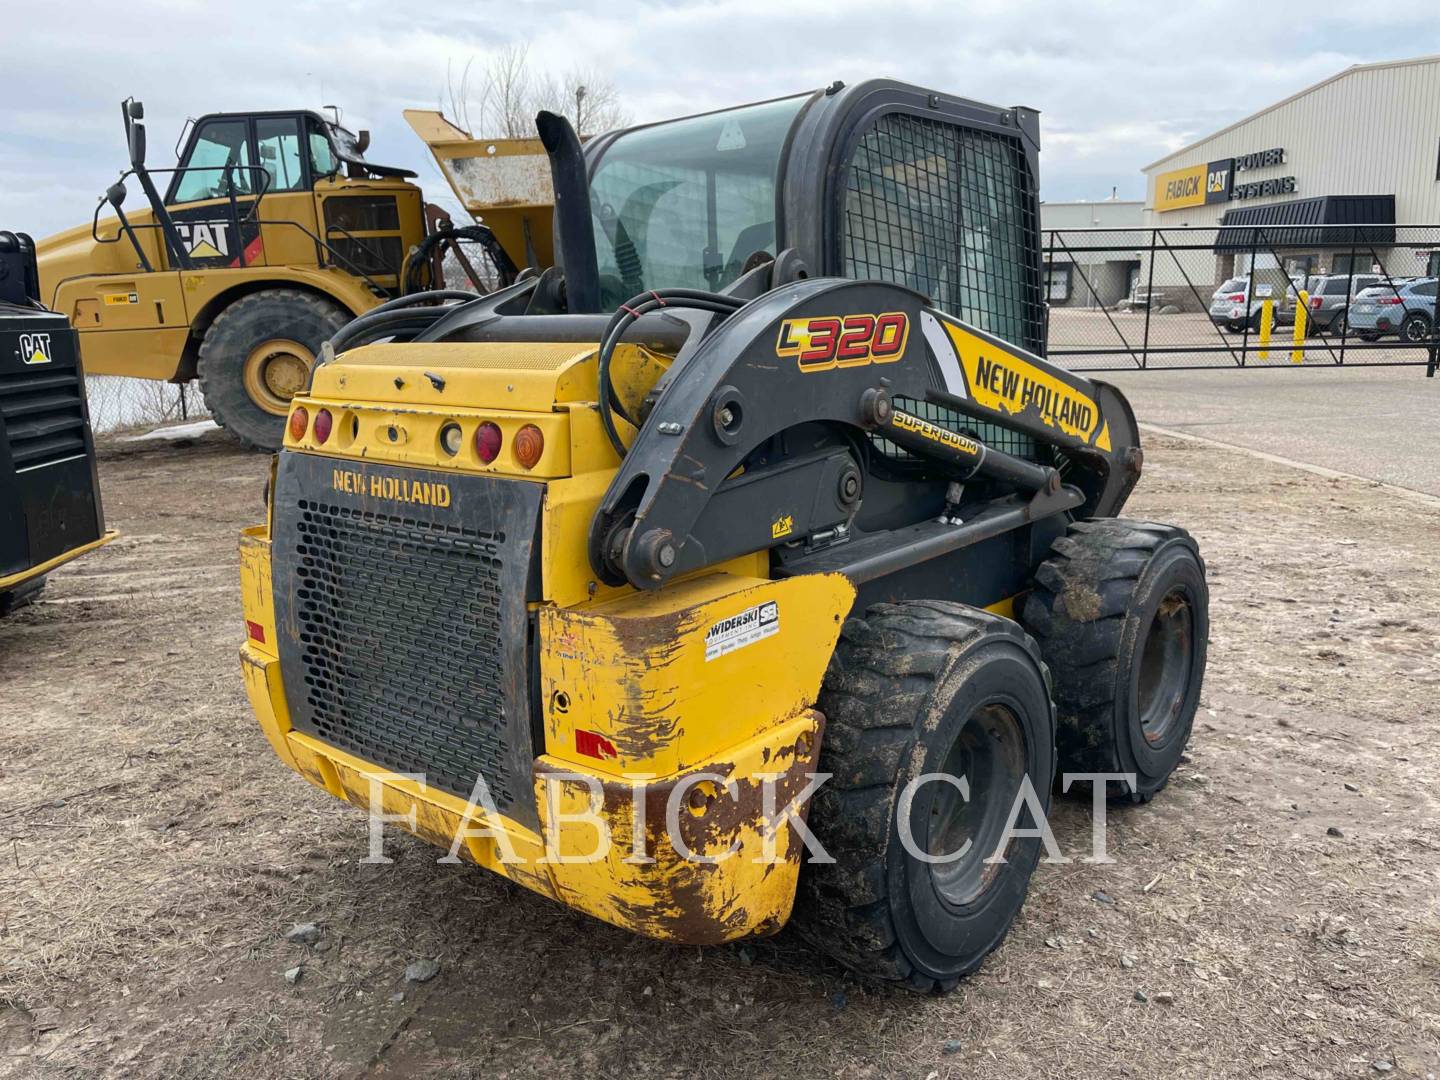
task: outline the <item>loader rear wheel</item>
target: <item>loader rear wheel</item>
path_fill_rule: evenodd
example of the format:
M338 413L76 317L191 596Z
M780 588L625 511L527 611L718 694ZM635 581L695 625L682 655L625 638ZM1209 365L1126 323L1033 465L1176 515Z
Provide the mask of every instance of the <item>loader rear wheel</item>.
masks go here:
M1075 522L1052 546L1052 555L1037 571L1034 587L1023 606L1022 622L1037 640L1054 680L1061 773L1133 773L1135 782L1107 780L1110 796L1145 803L1164 787L1188 743L1203 681L1208 639L1208 594L1204 565L1193 538L1179 527L1120 519Z
M272 451L281 448L290 399L305 390L320 346L351 318L348 312L330 300L294 289L267 289L243 296L224 309L210 325L200 346L198 373L207 406L217 422L249 446Z
M1019 804L1015 829L1035 828L1029 806L1047 810L1054 769L1053 708L1037 646L1015 622L981 610L936 600L872 606L865 618L846 621L818 703L828 720L819 769L832 775L813 801L808 824L835 861L804 866L794 919L798 930L823 950L862 975L922 992L949 991L1000 943L1021 908L1040 849L1038 837L1012 837L1006 831ZM1028 780L1031 803L1017 803ZM965 778L968 799L954 781ZM999 850L1004 862L989 861Z

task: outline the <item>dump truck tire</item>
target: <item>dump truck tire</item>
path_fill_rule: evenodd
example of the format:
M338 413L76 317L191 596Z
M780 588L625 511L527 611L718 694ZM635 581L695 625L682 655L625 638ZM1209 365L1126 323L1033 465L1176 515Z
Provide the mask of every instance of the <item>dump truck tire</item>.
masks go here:
M225 308L207 329L199 351L198 375L206 404L217 423L250 447L270 451L281 448L290 398L307 388L309 372L324 343L351 318L347 311L332 301L295 289L268 289L245 295Z
M1035 836L1010 839L1004 863L985 864L1000 845L1025 780L1042 814L1048 809L1055 765L1053 707L1037 646L1015 622L975 608L936 600L874 605L864 618L846 621L818 703L828 720L819 771L833 774L815 796L808 823L835 862L804 865L794 924L816 946L864 976L924 992L948 992L1001 942L1022 906L1041 843ZM905 792L915 778L936 773L965 776L970 786L968 803L951 782L931 780L916 788L907 810ZM922 852L943 855L968 850L968 854L943 865L921 860L900 838L904 827ZM1017 828L1034 828L1030 810L1021 806Z
M1146 802L1167 783L1189 740L1205 668L1208 632L1208 590L1198 546L1185 530L1173 526L1121 519L1076 522L1052 545L1052 557L1042 563L1022 610L1022 622L1037 641L1053 678L1061 773L1133 773L1135 782L1107 780L1108 795L1133 802Z

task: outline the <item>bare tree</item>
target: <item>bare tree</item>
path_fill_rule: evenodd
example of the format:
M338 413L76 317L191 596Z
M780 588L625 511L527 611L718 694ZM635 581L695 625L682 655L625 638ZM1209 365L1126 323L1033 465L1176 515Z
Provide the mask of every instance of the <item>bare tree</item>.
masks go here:
M457 78L452 66L447 65L446 99L455 122L475 138L534 138L534 114L543 109L568 116L581 136L593 135L623 125L629 119L612 82L595 67L577 67L561 74L537 70L530 60L528 44L513 44L491 55L480 68L477 76L472 76L473 58L464 65Z

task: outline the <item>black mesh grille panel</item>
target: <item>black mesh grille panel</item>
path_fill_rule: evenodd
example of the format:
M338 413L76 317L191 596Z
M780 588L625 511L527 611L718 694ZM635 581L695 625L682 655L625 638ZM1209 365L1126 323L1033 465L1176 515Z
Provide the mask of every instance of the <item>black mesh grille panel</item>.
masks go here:
M305 703L296 725L330 744L397 772L424 773L428 784L468 798L479 774L499 808L513 803L526 779L513 775L506 721L507 650L502 647L502 605L507 552L504 533L301 499L287 541L293 545L295 579L291 618L303 672Z
M848 277L878 279L908 286L930 297L938 308L1023 348L1044 354L1044 307L1034 253L1038 251L1038 227L1030 173L1019 139L907 114L893 113L881 117L861 138L849 163L841 252Z

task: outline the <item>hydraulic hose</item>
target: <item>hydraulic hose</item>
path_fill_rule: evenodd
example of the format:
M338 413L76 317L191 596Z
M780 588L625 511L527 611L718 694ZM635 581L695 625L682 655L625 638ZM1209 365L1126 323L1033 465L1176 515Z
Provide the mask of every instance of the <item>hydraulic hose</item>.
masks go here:
M401 341L410 340L465 303L479 299L478 294L458 290L442 289L406 295L389 301L359 316L338 331L331 339L331 346L337 354L351 348L385 338Z
M629 422L638 429L640 421L627 415L614 389L610 376L610 367L614 351L630 326L644 314L665 307L673 307L707 311L725 317L744 307L745 301L725 294L678 288L641 293L620 305L602 335L598 358L599 412L602 426L617 455L622 459L629 453L615 424L614 414L617 410Z

